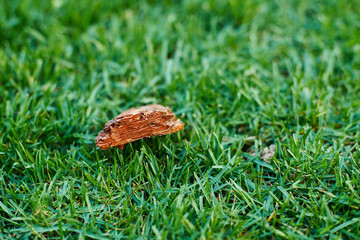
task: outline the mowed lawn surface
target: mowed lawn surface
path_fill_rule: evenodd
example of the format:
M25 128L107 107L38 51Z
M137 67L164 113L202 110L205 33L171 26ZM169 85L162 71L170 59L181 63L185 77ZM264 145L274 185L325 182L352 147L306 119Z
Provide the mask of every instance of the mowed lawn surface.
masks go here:
M63 239L156 238L219 239L223 238L304 239L355 239L360 237L360 18L360 2L355 0L290 1L286 0L204 1L197 0L175 1L30 1L2 1L0 8L0 238ZM159 136L127 144L123 150L116 148L105 151L95 148L94 139L106 122L128 108L155 103L169 106L186 125L183 131L167 136ZM275 155L270 160L263 160L261 152L272 144L276 145Z

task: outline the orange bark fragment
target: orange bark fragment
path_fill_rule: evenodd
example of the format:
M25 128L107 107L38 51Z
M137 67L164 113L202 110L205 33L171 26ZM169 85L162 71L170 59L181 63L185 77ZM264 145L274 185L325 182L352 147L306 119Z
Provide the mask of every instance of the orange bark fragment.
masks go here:
M123 149L124 144L128 143L147 137L151 137L157 135L164 135L177 132L183 129L184 125L179 119L176 119L174 114L169 107L153 104L155 105L149 105L138 108L132 108L127 110L105 124L104 129L99 132L95 140L97 146L103 150L108 149L111 147L117 146Z

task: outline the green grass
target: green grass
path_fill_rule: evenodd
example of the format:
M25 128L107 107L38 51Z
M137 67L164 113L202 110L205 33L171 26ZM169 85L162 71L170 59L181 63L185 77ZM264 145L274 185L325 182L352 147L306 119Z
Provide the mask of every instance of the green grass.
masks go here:
M285 0L203 1L197 0L175 1L29 1L0 1L0 238L43 239L47 238L82 239L133 238L194 239L251 238L276 239L355 239L360 237L360 10L358 0L289 1ZM169 106L186 125L183 131L170 135L146 139L126 145L124 150L114 148L103 152L94 145L95 136L107 121L126 109L156 102ZM268 163L260 158L261 149L276 144L276 153Z

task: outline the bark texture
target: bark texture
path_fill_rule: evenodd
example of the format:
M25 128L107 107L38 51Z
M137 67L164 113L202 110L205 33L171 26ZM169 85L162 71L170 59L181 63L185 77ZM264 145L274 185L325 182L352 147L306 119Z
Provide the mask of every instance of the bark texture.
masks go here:
M148 105L138 108L132 108L127 110L105 124L104 129L98 133L95 141L97 146L103 150L108 149L111 147L118 146L122 149L125 144L147 137L151 137L157 135L164 135L177 132L183 129L184 125L179 119L176 119L174 114L169 107L165 107L161 105Z

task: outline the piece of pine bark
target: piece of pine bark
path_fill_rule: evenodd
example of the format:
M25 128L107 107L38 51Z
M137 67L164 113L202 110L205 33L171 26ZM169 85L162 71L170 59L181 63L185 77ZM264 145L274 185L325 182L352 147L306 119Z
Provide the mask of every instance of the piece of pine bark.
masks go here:
M138 108L132 108L127 110L105 124L104 129L99 132L95 140L97 146L103 150L108 149L111 147L117 146L123 149L124 144L128 143L147 137L151 137L157 135L164 135L177 132L183 129L184 125L179 119L176 119L174 114L169 107L153 104L155 105L149 105Z

